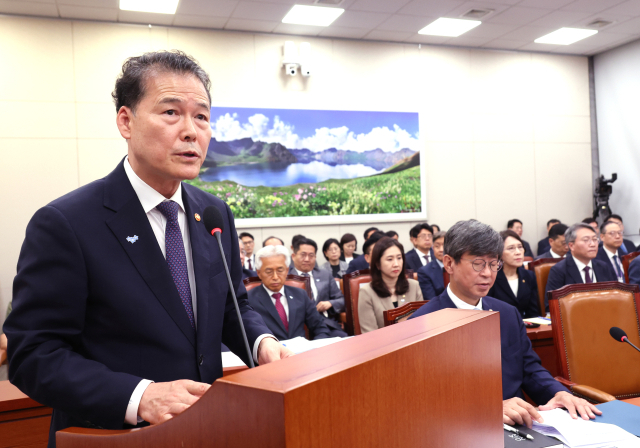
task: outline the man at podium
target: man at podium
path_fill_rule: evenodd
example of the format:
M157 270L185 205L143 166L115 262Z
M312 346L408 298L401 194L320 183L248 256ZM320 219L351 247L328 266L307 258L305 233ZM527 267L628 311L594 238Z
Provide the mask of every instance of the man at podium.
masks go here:
M126 60L113 95L117 109L116 124L128 147L127 157L108 176L76 190L38 210L27 227L14 284L13 311L3 326L9 341L10 381L33 399L54 409L48 446L55 446L55 431L73 426L122 430L145 422L157 424L181 413L201 397L213 381L222 376L221 342L249 364L249 355L262 365L292 354L274 339L259 314L250 308L243 284L237 233L229 206L214 196L180 181L197 177L211 140L209 77L195 61L180 51L148 53ZM217 241L206 230L202 217L207 206L215 206L222 216L223 232L221 238L252 354L247 354Z
M566 408L575 419L578 413L583 419L595 418L595 414L602 414L597 408L585 400L575 397L562 385L542 366L539 358L533 350L518 310L513 306L499 300L486 296L495 281L497 272L503 267L500 257L503 252L503 241L499 234L489 226L474 220L457 222L445 235L443 264L450 277L450 282L445 291L415 312L411 318L417 317L446 308L473 309L500 312L501 352L502 356L503 420L506 424L523 424L531 428L533 419L542 423L542 418L536 409L524 400L523 390L538 404L546 403L539 410L549 410L560 407Z

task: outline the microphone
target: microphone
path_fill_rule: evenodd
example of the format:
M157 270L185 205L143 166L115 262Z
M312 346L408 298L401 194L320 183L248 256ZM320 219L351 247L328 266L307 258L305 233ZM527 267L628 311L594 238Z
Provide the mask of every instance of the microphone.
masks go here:
M245 347L249 360L249 368L255 368L252 353L249 347L245 329L231 278L220 236L224 228L224 220L221 213L218 208L212 205L205 208L203 215L203 219L206 230L212 235L216 237L222 257L222 259L228 282L241 330Z
M640 352L640 349L634 345L634 344L629 341L625 331L620 328L616 327L612 327L609 331L610 335L616 340L620 342L625 342L629 344L633 347L638 351Z

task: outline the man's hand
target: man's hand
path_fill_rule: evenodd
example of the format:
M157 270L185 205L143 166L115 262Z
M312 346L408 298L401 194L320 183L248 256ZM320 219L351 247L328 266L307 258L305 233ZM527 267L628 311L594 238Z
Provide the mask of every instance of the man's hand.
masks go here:
M535 407L523 400L517 397L506 400L503 400L503 423L510 425L518 424L525 425L529 428L532 428L532 421L534 420L539 423L543 423L543 419L535 408Z
M271 337L265 337L260 343L258 350L258 363L261 365L267 364L271 362L286 358L294 355L293 352L285 347L276 340Z
M138 415L146 421L152 424L157 424L166 421L183 412L193 404L210 388L209 384L195 382L190 380L180 380L171 382L151 383L146 389L142 396L138 409Z
M0 365L2 365L6 359L7 355L7 338L5 334L3 333L0 337Z
M545 411L561 407L565 407L573 419L578 419L577 412L584 420L595 419L595 414L600 415L603 413L592 404L581 398L576 397L569 393L564 391L556 393L556 395L545 405L538 408Z
M322 302L318 302L316 307L318 312L323 312L331 308L332 306L331 302L327 301L320 301Z

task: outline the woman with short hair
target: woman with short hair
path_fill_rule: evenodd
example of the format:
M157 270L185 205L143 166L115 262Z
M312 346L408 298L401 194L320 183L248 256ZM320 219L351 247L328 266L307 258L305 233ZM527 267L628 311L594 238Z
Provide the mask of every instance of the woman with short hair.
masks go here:
M322 265L321 268L326 270L332 274L333 278L341 279L348 269L348 263L344 261L340 260L341 253L340 244L336 238L329 238L324 242L322 249L324 256L328 261Z
M339 245L341 249L342 253L340 257L340 260L344 261L348 264L354 259L361 255L354 252L357 250L357 241L356 236L350 233L347 233L342 236Z
M375 330L384 326L383 312L406 304L406 303L423 300L422 292L416 280L406 278L404 249L401 243L391 237L384 237L375 244L371 256L370 270L372 279L371 283L361 285L359 293L358 308L360 326L363 333Z

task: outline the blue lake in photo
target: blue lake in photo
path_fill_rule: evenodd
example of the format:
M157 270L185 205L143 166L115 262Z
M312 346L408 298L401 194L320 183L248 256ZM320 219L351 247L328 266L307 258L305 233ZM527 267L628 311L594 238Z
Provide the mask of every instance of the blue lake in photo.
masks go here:
M205 182L224 181L232 181L245 186L256 187L254 186L281 187L301 183L316 183L331 179L349 179L377 174L382 171L362 164L340 165L332 165L317 161L306 163L262 163L212 167L200 175L200 179Z

